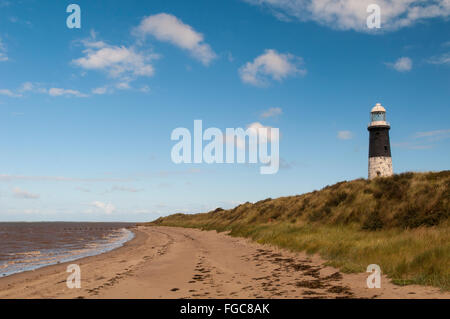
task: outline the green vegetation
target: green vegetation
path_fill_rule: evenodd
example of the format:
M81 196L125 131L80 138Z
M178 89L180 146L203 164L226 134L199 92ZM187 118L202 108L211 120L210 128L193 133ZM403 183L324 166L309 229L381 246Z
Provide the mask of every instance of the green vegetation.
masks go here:
M318 253L328 260L328 264L339 268L344 272L363 272L369 264L376 263L397 284L420 284L437 286L445 290L450 290L450 170L436 173L406 173L387 178L378 178L372 181L360 179L349 182L343 182L303 195L263 200L256 203L246 203L229 210L217 209L208 213L191 215L177 214L158 219L149 225L159 225L200 228L206 230L229 231L232 236L248 237L260 243L270 244L296 251L305 251L309 253Z

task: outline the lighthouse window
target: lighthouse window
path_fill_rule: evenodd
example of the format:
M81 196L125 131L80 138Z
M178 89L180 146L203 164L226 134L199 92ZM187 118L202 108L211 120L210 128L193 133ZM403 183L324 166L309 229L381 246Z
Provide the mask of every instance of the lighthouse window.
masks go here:
M388 148L385 144L384 149L386 153L388 150Z
M385 113L383 112L374 112L376 113L372 113L372 121L383 121L387 120L385 118Z

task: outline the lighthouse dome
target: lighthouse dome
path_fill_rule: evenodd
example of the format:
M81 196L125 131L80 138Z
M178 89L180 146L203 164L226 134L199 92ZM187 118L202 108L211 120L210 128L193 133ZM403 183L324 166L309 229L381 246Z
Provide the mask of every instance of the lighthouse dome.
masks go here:
M386 109L379 103L378 103L372 108L371 113L380 112L386 112Z
M390 126L388 122L386 122L386 109L379 103L378 103L372 108L371 113L371 122L369 125L369 129L370 127L374 127L383 126L388 127Z

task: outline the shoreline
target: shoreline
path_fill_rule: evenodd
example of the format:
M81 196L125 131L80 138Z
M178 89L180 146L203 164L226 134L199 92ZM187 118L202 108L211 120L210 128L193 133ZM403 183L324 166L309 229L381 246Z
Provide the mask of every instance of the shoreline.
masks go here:
M383 275L381 289L367 289L366 284L367 274L343 274L334 268L326 266L320 257L291 252L266 245L261 245L242 238L235 238L222 233L170 227L136 226L130 229L136 236L119 248L97 255L78 259L77 263L81 269L81 289L68 289L66 285L67 278L70 274L66 272L67 266L74 262L68 262L49 266L0 278L0 298L55 299L60 298L99 299L118 298L141 298L145 299L176 298L331 298L450 298L450 293L443 292L436 288L413 285L409 286L395 286Z
M11 273L5 273L0 275L0 278L6 278L14 275L38 270L39 269L56 265L73 263L74 262L82 259L99 255L104 254L122 247L128 242L135 238L134 232L130 228L132 227L124 227L122 229L129 233L124 236L113 242L106 244L95 249L88 250L84 252L77 255L75 254L70 257L71 250L67 251L68 256L65 257L59 256L62 259L44 264L33 265L35 266L24 264L23 266L23 270L18 270ZM97 242L93 242L94 244L98 244Z
M5 299L4 295L8 296L8 288L14 285L20 284L33 279L56 274L62 274L67 277L70 274L66 272L68 265L73 264L73 260L61 263L48 265L35 269L21 272L2 277L0 277L0 299ZM107 257L107 255L120 254L128 250L129 245L140 244L139 240L143 236L134 226L126 229L133 233L133 238L117 248L98 254L77 259L80 265L92 263L101 257ZM27 298L20 294L16 296L13 295L11 298L16 299L16 298L20 299Z

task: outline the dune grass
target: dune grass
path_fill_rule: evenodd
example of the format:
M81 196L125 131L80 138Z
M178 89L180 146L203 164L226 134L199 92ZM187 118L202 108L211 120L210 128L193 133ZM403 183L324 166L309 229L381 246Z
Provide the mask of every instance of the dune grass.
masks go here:
M177 214L156 220L150 225L160 225L197 228L209 230L230 231L230 235L250 238L260 243L270 244L296 251L305 251L309 253L317 253L327 260L329 265L339 268L342 272L364 272L369 264L378 264L385 273L397 284L419 284L439 287L446 291L450 290L450 231L449 224L450 202L450 171L435 173L408 173L370 181L361 179L350 182L342 182L311 193L295 196L276 199L267 199L253 204L247 203L230 210L217 209L208 213L191 215Z

